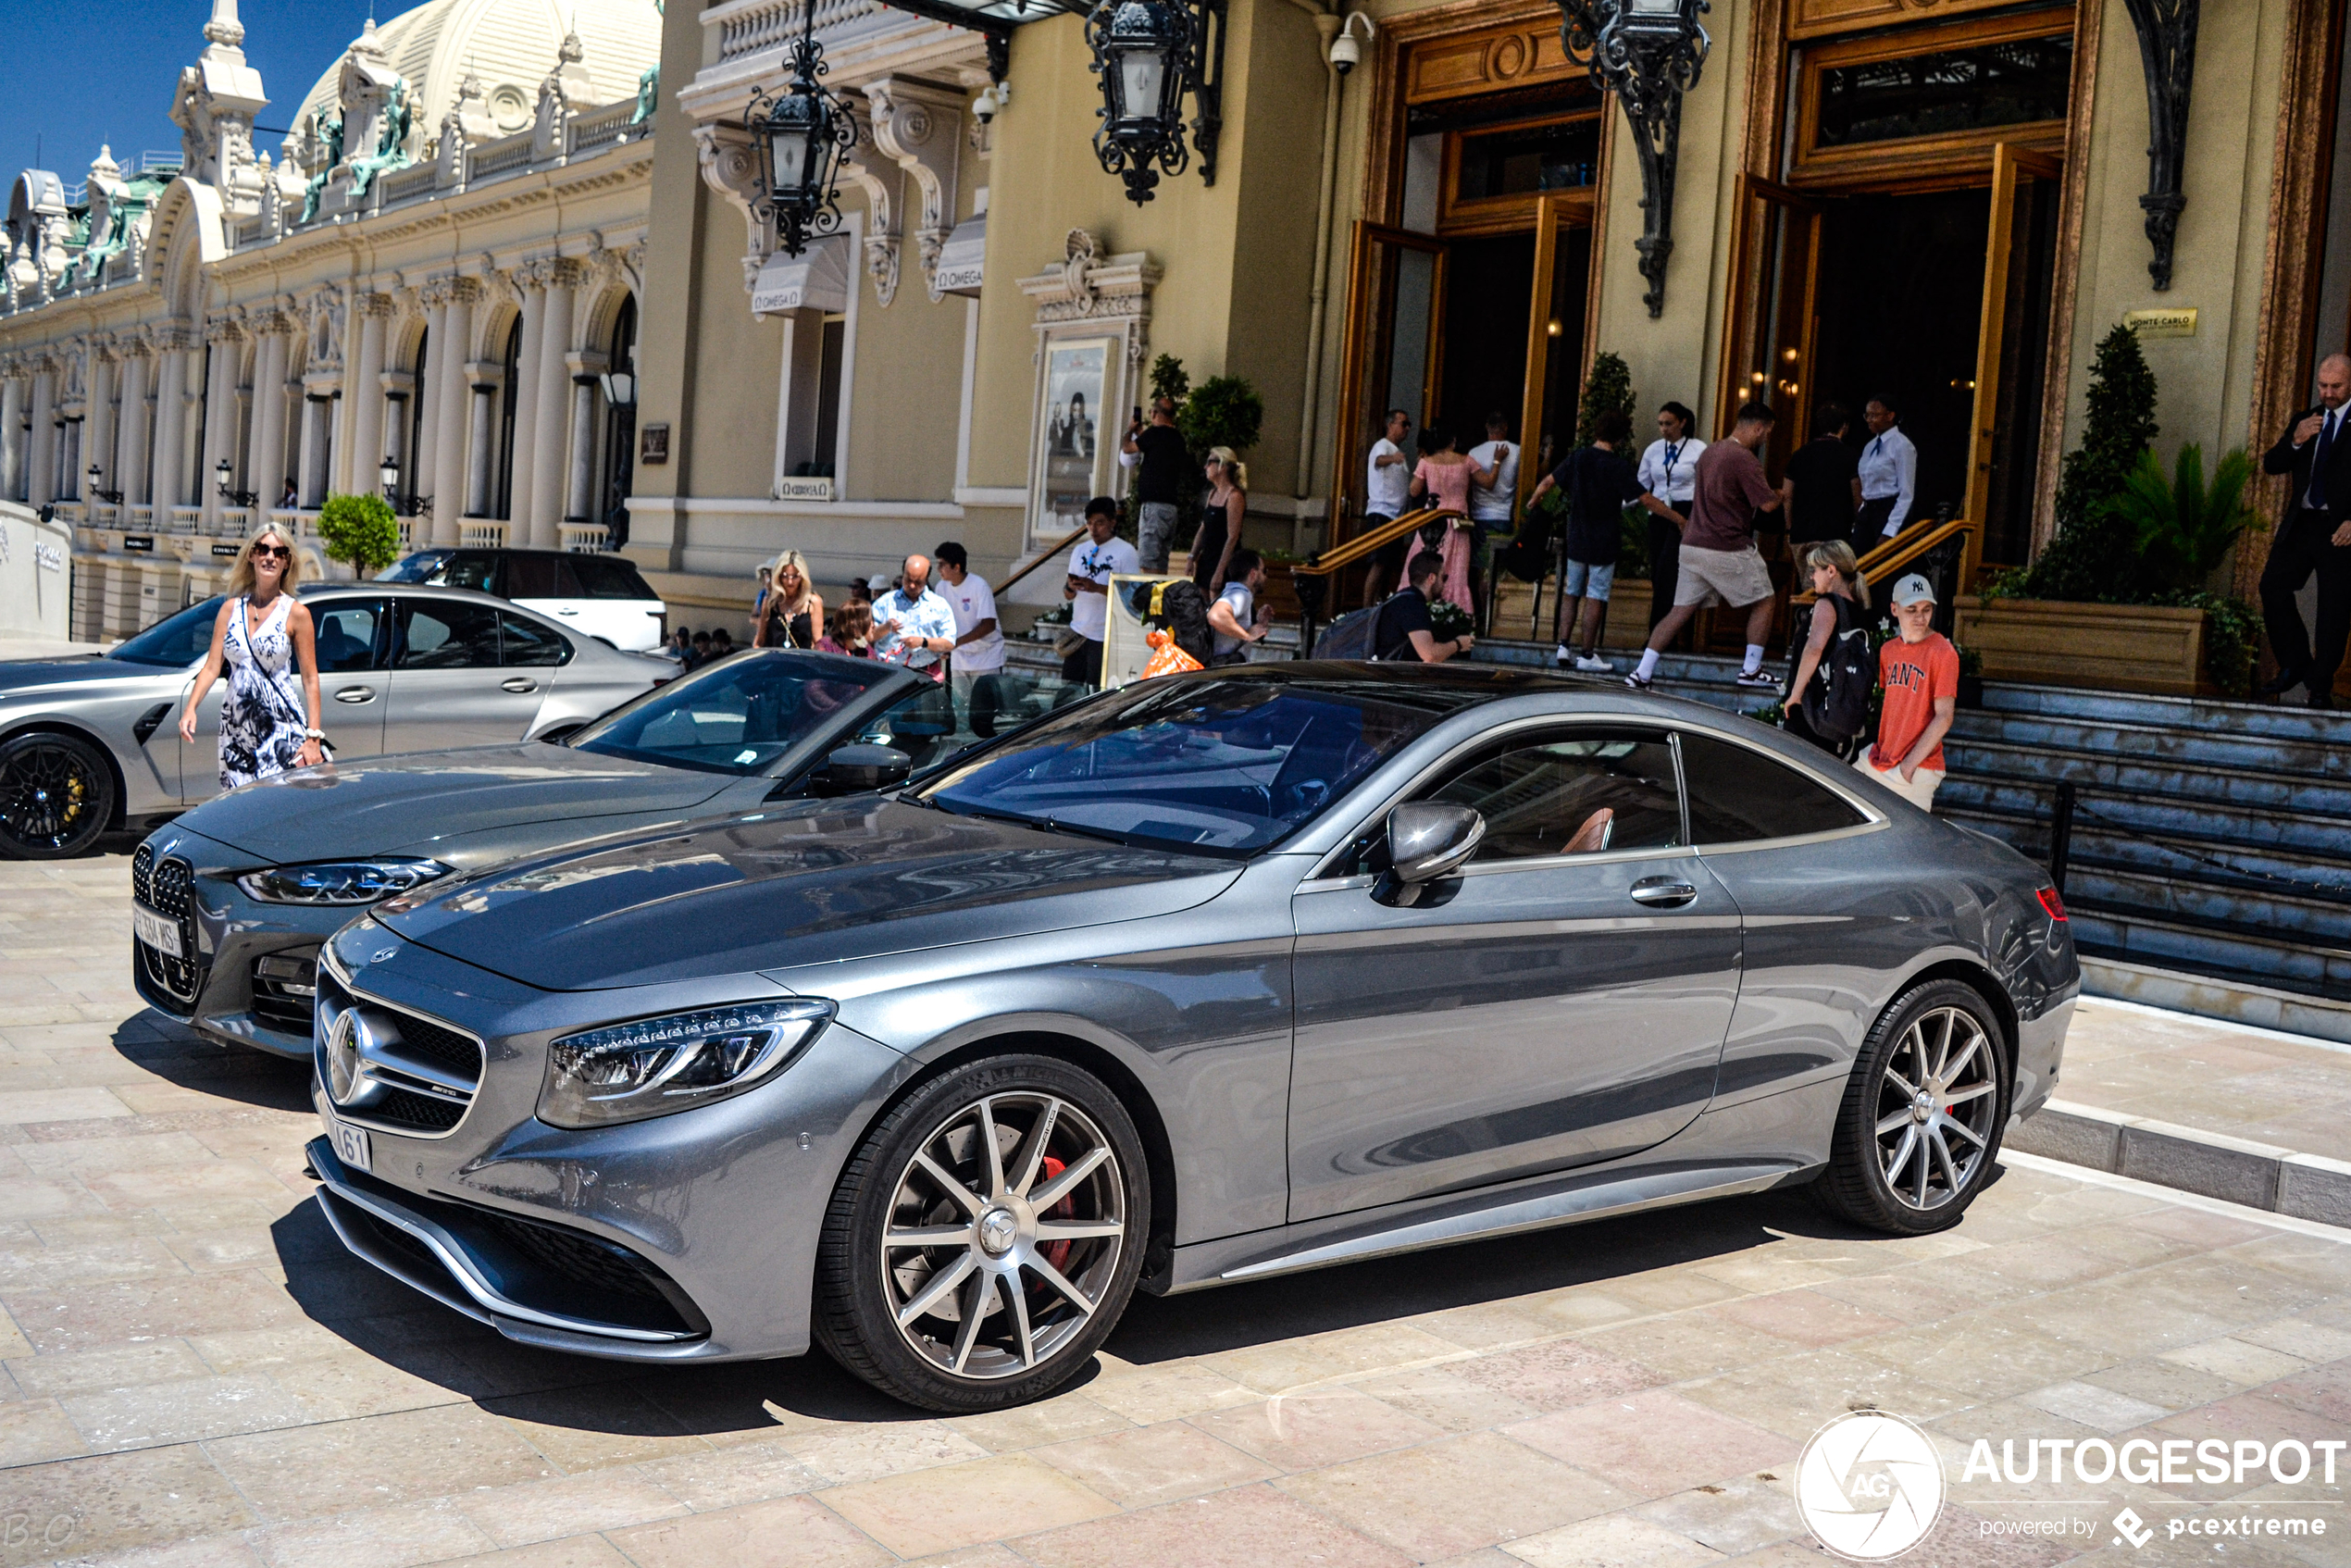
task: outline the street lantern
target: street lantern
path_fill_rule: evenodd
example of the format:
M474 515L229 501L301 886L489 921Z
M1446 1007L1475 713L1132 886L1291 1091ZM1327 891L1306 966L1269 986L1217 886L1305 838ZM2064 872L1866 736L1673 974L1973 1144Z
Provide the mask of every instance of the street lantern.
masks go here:
M379 465L379 476L382 490L387 501L392 503L396 512L401 466L395 456L386 455Z
M218 494L233 506L251 507L256 504L258 497L255 492L239 491L233 487L233 467L230 459L224 456L218 463L215 469Z
M1221 124L1221 71L1225 0L1103 0L1088 18L1085 31L1104 98L1093 143L1102 168L1123 179L1129 199L1139 205L1151 200L1162 174L1176 175L1188 168L1196 143L1204 183L1213 184L1216 141ZM1182 103L1188 93L1197 106L1188 143Z
M850 110L817 80L829 71L812 28L815 6L809 0L803 6L803 32L790 47L786 61L793 78L781 94L755 91L745 111L745 126L756 143L766 204L777 228L780 248L790 256L802 254L810 238L836 230L840 221L834 175L841 156L856 143L856 126Z
M603 395L608 407L618 409L634 407L637 378L628 370L606 370L599 375Z
M1644 233L1636 243L1641 272L1650 286L1643 298L1652 317L1662 316L1665 271L1673 245L1671 228L1682 97L1696 87L1711 43L1698 18L1711 9L1708 0L1561 0L1561 40L1571 58L1586 62L1595 87L1616 94L1631 129L1643 182Z

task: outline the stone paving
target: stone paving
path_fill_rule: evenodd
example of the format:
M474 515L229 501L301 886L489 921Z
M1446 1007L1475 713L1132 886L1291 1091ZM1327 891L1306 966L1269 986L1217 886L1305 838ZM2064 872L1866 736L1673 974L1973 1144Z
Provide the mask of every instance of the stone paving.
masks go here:
M2351 1047L2128 1004L2088 999L2077 1010L2057 1092L2064 1100L2335 1159L2351 1160Z
M727 1564L1351 1565L1785 1564L1822 1562L1792 1503L1791 1466L1822 1421L1871 1405L1922 1422L1945 1450L1952 1500L1908 1562L2028 1568L2062 1562L2351 1564L2351 1472L2283 1485L2264 1473L2166 1483L1961 1480L1974 1442L2351 1438L2351 1235L2014 1156L1956 1231L1915 1241L1860 1236L1792 1194L1768 1195L1162 1300L1139 1300L1090 1376L1051 1402L988 1418L931 1419L879 1400L820 1360L652 1373L519 1349L345 1257L311 1202L300 1146L313 1133L301 1067L204 1045L139 1007L126 985L128 847L62 866L0 865L0 1568L70 1558L179 1568L486 1562L533 1568ZM2278 1520L2324 1534L2217 1540L2170 1532ZM2126 1505L2156 1533L2133 1549L2110 1523ZM2112 1062L2128 1022L2084 1031ZM2205 1064L2255 1073L2263 1043Z

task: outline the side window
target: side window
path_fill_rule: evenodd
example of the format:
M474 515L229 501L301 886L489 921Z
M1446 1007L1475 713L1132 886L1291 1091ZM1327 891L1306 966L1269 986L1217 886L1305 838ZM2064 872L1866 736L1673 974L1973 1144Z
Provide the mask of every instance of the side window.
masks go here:
M1699 847L1794 837L1845 828L1865 822L1866 816L1838 795L1791 766L1756 751L1697 732L1682 731L1679 738L1693 840Z
M394 666L403 669L492 668L499 664L499 615L491 606L469 603L417 600L402 604L400 651Z
M1555 731L1501 744L1468 765L1428 798L1474 807L1486 818L1487 831L1474 859L1485 862L1626 850L1669 849L1682 844L1681 817L1672 748L1664 734L1649 731L1586 729L1564 733Z
M516 600L577 599L584 596L578 579L566 557L553 554L531 553L510 555L506 563L504 596Z
M463 588L482 591L494 591L496 557L476 553L461 553L448 558L436 573L427 579L435 585Z
M517 615L501 611L499 617L502 628L503 664L511 666L551 666L565 664L572 652L566 641L554 628Z
M927 683L925 688L902 699L866 724L859 739L864 741L887 745L907 753L917 771L954 751L953 738L956 727L948 689L941 683Z
M657 597L645 583L630 563L624 559L606 556L578 555L568 563L578 575L586 597L592 599L621 600L651 600Z
M379 634L385 606L380 600L341 601L314 608L315 645L317 667L321 673L353 673L376 668Z

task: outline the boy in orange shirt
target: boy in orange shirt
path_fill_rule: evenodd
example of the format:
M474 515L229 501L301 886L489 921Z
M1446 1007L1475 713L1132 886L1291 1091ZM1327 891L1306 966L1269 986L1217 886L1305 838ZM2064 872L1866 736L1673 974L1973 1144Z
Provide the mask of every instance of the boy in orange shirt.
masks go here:
M1882 647L1880 677L1883 696L1877 742L1857 757L1855 766L1924 811L1928 808L1947 768L1941 742L1954 722L1959 666L1955 645L1931 628L1936 600L1930 582L1914 573L1897 582L1891 599L1900 635Z

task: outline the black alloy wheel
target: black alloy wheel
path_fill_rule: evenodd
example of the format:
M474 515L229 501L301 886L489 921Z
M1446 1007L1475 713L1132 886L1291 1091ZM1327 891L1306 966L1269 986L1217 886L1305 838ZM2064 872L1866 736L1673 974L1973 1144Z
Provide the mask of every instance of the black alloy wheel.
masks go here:
M1818 1194L1832 1210L1869 1228L1901 1235L1922 1235L1956 1225L1993 1169L2008 1115L2012 1087L2007 1042L1999 1022L1981 993L1961 981L1944 979L1914 986L1894 1001L1867 1036L1840 1106L1831 1163L1818 1182Z
M17 736L0 746L0 854L21 859L60 859L84 852L110 825L116 803L112 775L104 758L86 740L49 731Z
M922 1086L885 1114L865 1139L838 1182L818 1246L815 1339L849 1371L906 1402L935 1411L964 1413L1001 1410L1045 1396L1081 1372L1126 1309L1140 1271L1151 1204L1143 1147L1125 1106L1098 1078L1059 1059L1022 1054L965 1063Z

